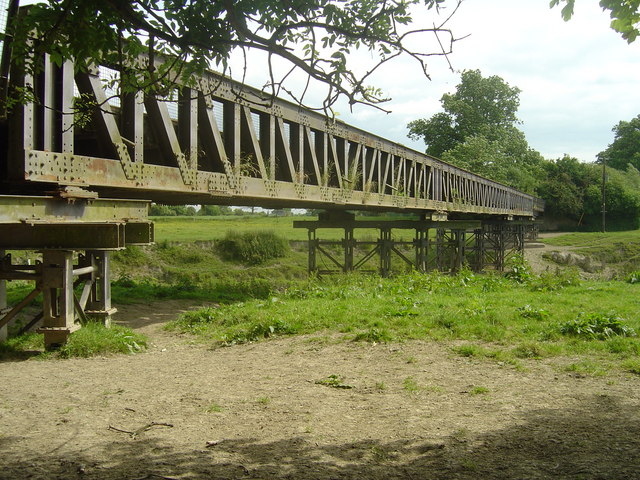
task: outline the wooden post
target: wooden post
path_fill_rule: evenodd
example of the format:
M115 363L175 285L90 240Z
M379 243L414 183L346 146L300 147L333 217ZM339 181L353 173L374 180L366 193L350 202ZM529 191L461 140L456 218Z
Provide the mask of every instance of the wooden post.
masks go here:
M446 249L445 246L445 230L442 228L438 228L436 231L436 258L435 263L437 271L444 271L444 257Z
M383 277L389 277L391 270L391 258L392 248L393 244L391 238L391 230L387 228L381 228L380 231L379 245L380 267L380 275Z
M0 319L3 315L7 307L6 284L6 280L0 278ZM8 326L4 325L3 327L0 327L0 342L6 341L8 336ZM5 252L4 250L0 250L0 265L4 258Z
M344 272L349 272L353 271L354 247L354 236L352 227L344 227L344 238L343 242L344 252Z
M474 230L475 242L475 254L474 271L479 272L484 269L485 259L485 251L484 232L482 228Z
M415 267L417 271L422 272L426 272L428 267L427 263L428 247L429 249L428 240L428 229L416 229L416 236L414 241L415 247L416 258L415 263Z
M310 228L308 230L308 270L310 274L317 272L317 248L318 240L316 236L316 229Z

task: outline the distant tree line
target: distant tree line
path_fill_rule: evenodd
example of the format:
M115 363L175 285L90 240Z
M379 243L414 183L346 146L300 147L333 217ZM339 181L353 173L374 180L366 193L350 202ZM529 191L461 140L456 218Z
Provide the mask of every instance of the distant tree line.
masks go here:
M149 215L152 216L244 216L248 215L261 216L265 216L269 215L276 216L293 216L292 209L288 208L272 210L269 212L263 210L257 211L253 208L249 209L237 208L233 208L229 206L213 205L201 205L198 210L194 205L175 205L153 204L149 207Z
M538 196L546 201L545 217L570 225L595 230L601 227L602 197L602 162L606 165L605 191L608 228L633 229L640 228L640 115L630 121L622 121L613 128L614 141L599 155L597 163L583 163L570 156L552 160L544 159L542 155L529 146L524 133L516 127L520 122L517 117L520 89L509 85L499 76L483 77L479 70L463 71L455 93L442 95L441 103L444 110L427 119L418 119L409 123L409 136L414 139L423 139L426 145L426 153L484 176Z

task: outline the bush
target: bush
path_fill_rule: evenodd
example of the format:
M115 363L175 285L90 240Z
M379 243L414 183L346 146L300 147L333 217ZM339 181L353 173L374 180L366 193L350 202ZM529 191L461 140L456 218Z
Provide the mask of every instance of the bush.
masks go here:
M511 258L507 263L508 271L503 275L507 278L520 284L528 283L532 278L533 274L530 266L522 254L518 253Z
M271 259L285 257L288 253L290 248L286 239L278 236L273 232L265 231L245 232L241 233L229 231L223 239L216 242L217 247L225 258L248 265L256 265L261 264Z
M588 314L580 313L576 319L566 322L559 327L562 334L584 337L592 339L604 340L616 336L629 337L636 336L635 330L625 324L625 320L613 314L595 314L597 313Z
M580 284L580 278L578 270L574 268L563 270L557 270L554 272L544 272L536 279L532 283L532 289L535 291L556 291L569 286L576 286Z

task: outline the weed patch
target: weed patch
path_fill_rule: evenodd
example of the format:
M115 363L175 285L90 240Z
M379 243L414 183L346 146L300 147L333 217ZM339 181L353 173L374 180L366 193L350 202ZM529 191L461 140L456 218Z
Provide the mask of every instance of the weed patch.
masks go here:
M475 386L469 391L469 395L484 395L489 393L491 391L487 388L482 386Z
M257 265L265 263L267 260L285 257L290 249L287 240L269 231L241 232L229 231L224 238L216 242L216 247L225 258L248 265Z
M591 339L604 340L615 336L630 337L636 336L635 330L627 325L625 320L613 314L600 314L596 313L588 314L580 313L578 317L565 323L560 326L560 332L565 335L569 335Z
M79 357L87 357L119 353L132 354L142 352L147 346L147 341L146 337L127 328L118 325L114 325L108 328L101 324L96 322L90 322L69 336L68 342L56 353L62 358Z
M519 315L523 318L536 320L541 321L546 320L550 315L548 311L543 309L537 309L528 304L518 308Z
M391 340L392 338L388 331L386 329L377 327L373 327L364 332L357 333L354 337L354 341L364 341L375 344L380 343L385 343Z
M328 387L340 389L352 389L355 387L345 383L343 377L333 374L332 374L327 377L323 379L317 380L316 379L315 384L323 385Z
M626 279L627 283L633 284L640 283L640 271L634 271L627 275Z

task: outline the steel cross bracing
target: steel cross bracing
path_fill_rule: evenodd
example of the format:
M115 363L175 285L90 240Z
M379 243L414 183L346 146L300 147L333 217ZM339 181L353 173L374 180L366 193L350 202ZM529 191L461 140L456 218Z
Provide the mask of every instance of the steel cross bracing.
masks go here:
M394 210L534 217L543 211L540 199L471 173L370 133L278 99L268 97L259 91L213 73L208 73L196 79L197 88L178 87L169 99L141 93L114 97L120 77L128 73L102 67L87 73L75 73L70 61L57 68L47 56L42 74L34 77L14 70L11 75L12 85L32 88L37 98L15 110L10 127L10 154L5 168L10 181L81 187L112 198L143 198L164 203L203 203L266 206ZM72 107L79 94L99 104L90 125L79 127Z

